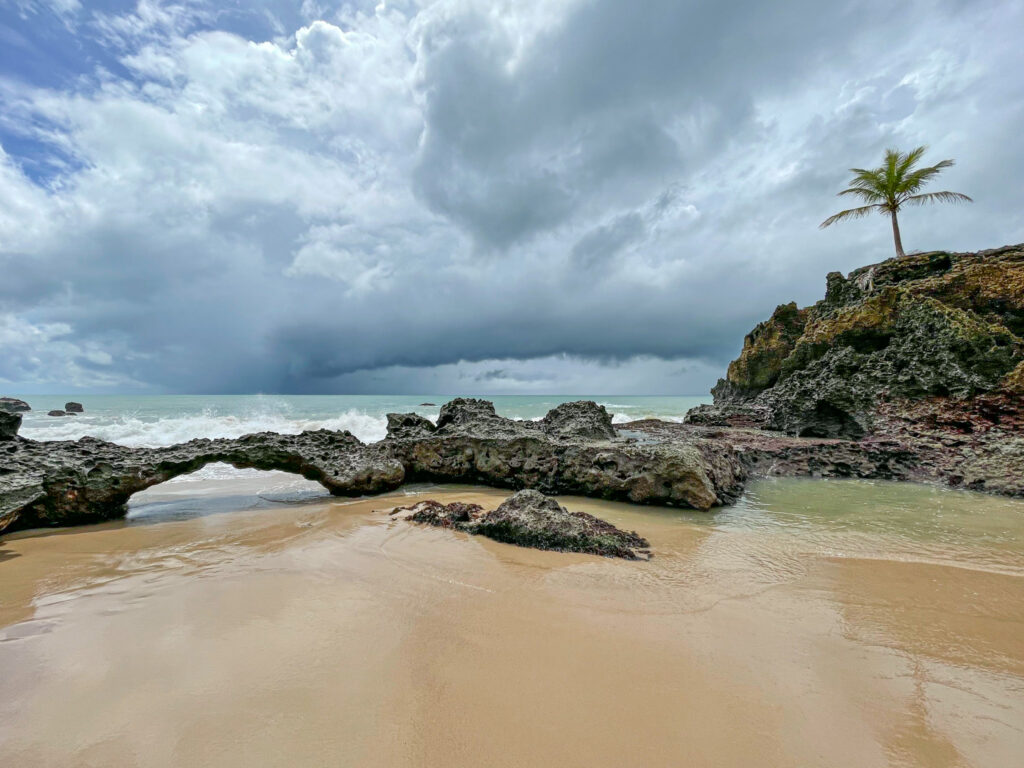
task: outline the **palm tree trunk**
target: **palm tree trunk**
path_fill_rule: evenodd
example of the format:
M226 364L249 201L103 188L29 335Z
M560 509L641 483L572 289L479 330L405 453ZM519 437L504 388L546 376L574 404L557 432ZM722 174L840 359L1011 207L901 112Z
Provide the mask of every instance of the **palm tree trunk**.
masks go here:
M903 248L899 226L896 212L891 210L891 217L894 240L897 257L904 257L905 253Z

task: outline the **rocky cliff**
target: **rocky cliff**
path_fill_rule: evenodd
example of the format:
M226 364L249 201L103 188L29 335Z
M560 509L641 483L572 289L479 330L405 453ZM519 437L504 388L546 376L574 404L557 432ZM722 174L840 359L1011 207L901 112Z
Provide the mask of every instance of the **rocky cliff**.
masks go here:
M909 404L927 399L949 401L959 407L980 397L1012 399L1024 394L1024 244L975 253L922 253L857 269L849 275L828 274L825 299L802 310L793 303L781 306L745 338L742 352L713 390L716 406L745 406L734 413L757 414L765 426L798 435L859 438L878 430L880 418L894 411L892 404Z
M746 335L742 352L713 390L715 404L691 413L690 423L764 427L797 436L896 440L916 456L922 473L955 485L1012 494L1024 492L1024 244L974 253L925 252L860 268L847 275L829 273L825 298L808 308L785 304Z

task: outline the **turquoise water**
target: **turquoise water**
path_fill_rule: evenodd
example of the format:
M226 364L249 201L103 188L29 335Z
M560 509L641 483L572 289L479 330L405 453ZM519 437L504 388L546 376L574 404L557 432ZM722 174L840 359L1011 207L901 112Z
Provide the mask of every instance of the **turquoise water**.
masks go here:
M128 396L118 395L15 395L27 401L33 410L25 414L21 434L35 440L69 440L87 435L126 445L139 446L169 445L195 438L236 437L261 430L294 433L309 429L347 429L367 443L384 438L387 412L414 412L435 420L443 403L452 398L441 395L392 396L388 395L224 395L212 396L190 395ZM681 396L661 397L568 395L564 396L496 396L485 398L493 401L499 414L512 418L535 420L560 403L588 398L605 405L617 423L651 417L679 421L691 407L711 401L710 396ZM47 410L61 409L69 399L82 403L86 413L67 417L47 417Z

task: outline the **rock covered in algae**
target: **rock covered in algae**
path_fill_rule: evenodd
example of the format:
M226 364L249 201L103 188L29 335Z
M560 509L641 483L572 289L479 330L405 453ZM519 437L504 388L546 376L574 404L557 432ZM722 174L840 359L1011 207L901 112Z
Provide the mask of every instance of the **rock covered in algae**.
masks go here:
M874 432L880 403L913 402L935 397L961 401L996 392L1020 393L1024 372L1024 244L974 253L931 253L910 255L857 269L847 277L835 272L828 276L826 298L803 310L792 304L780 306L771 317L746 336L742 352L713 391L717 407L754 406L767 412L766 426L796 435L859 439ZM724 424L729 416L717 413L718 420Z
M512 495L494 510L487 512L480 505L457 502L446 505L430 499L408 507L399 507L390 514L414 522L459 530L472 534L481 535L501 542L537 549L584 553L628 559L649 559L649 542L634 532L626 532L607 522L584 512L570 512L554 499L533 490L522 490Z

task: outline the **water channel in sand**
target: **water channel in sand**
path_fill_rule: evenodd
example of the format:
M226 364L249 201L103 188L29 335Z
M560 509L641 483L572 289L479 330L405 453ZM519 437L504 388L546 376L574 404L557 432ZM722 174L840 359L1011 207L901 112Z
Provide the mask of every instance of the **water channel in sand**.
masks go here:
M360 502L331 499L279 476L254 474L250 478L163 485L136 496L128 521L76 529L22 532L0 539L0 757L10 766L992 766L1019 766L1024 752L1024 502L925 487L853 481L778 480L755 483L739 505L707 514L569 498L560 501L645 535L656 556L642 563L523 549L392 520L384 510L422 497L496 505L507 493L470 487L441 487Z

